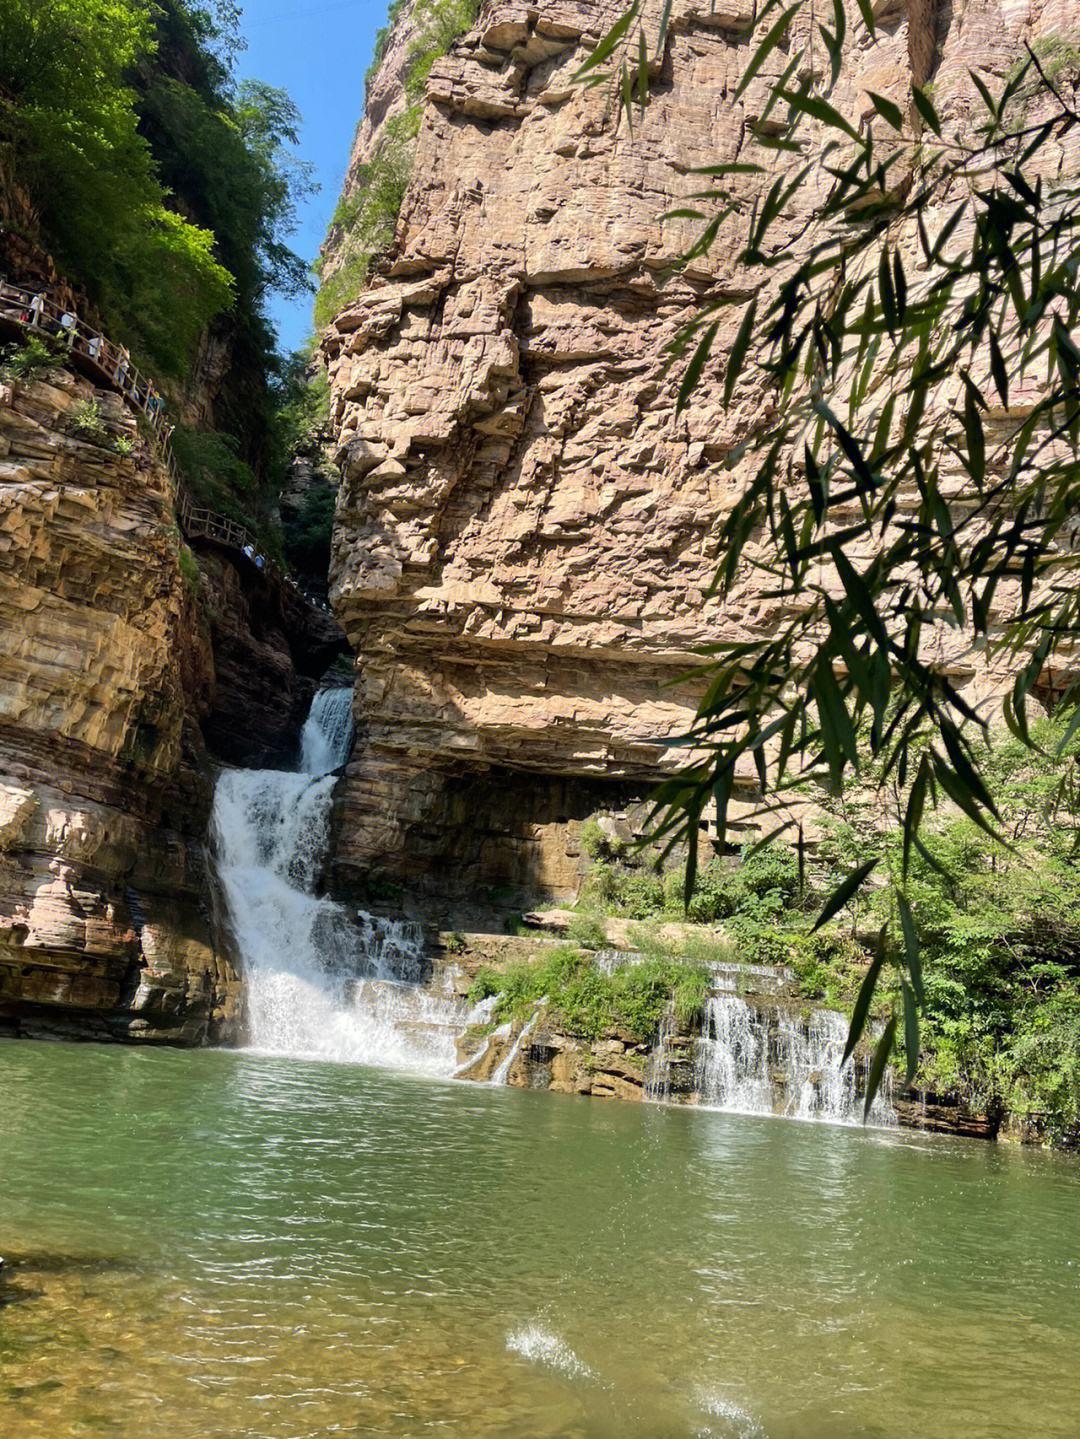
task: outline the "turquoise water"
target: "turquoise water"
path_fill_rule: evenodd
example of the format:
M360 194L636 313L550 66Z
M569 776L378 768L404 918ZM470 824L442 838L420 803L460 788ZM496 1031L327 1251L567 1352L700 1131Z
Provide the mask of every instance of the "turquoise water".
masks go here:
M1080 1162L1067 1157L881 1132L649 1107L405 1078L379 1071L225 1054L11 1043L0 1046L0 1251L13 1261L0 1310L0 1433L30 1439L109 1434L151 1439L312 1439L333 1436L723 1436L818 1439L858 1436L1076 1436L1080 1419Z

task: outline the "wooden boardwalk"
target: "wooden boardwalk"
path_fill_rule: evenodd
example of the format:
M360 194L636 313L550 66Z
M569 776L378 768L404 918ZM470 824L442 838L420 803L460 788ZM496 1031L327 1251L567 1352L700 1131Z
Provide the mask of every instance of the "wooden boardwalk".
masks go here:
M99 387L114 390L143 417L158 459L164 464L172 481L176 514L181 531L188 539L205 539L239 553L271 580L284 586L297 599L314 608L329 611L329 605L305 593L290 576L260 552L256 537L244 526L228 516L196 504L176 464L171 442L173 428L154 382L131 363L129 352L50 300L44 290L27 290L0 277L0 321L27 334L36 334L51 342L58 362L76 369Z

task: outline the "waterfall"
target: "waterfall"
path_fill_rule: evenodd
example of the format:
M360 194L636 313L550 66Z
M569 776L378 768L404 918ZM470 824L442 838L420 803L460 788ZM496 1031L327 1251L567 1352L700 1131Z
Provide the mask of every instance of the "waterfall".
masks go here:
M754 1007L742 998L715 994L707 1003L704 1032L695 1049L695 1082L703 1105L731 1112L782 1115L805 1120L818 1119L838 1123L861 1123L866 1066L853 1060L842 1063L848 1028L846 1017L835 1011L814 1008L807 1017L778 1006ZM895 1123L889 1092L886 1086L872 1105L870 1120L878 1125Z
M315 695L301 738L299 768L295 771L228 769L220 773L215 792L213 819L218 864L232 928L243 961L249 1046L263 1053L371 1064L435 1074L452 1074L457 1062L456 1038L469 1021L469 1007L447 987L440 993L419 986L423 970L423 934L418 924L351 914L342 905L315 893L327 847L335 770L347 761L351 740L351 690L326 689Z
M301 734L299 769L303 774L324 775L339 768L348 758L352 735L351 690L347 688L335 688L319 691L315 696Z

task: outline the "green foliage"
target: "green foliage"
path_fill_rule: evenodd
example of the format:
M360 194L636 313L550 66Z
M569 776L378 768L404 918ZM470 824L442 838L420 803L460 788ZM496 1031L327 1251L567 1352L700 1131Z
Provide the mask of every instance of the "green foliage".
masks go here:
M0 9L0 139L40 211L42 223L62 262L91 287L114 329L167 368L179 370L201 328L231 301L230 275L213 255L213 235L168 208L166 192L157 177L150 147L138 131L137 97L131 78L154 51L152 8L138 0L8 0Z
M344 233L334 257L336 266L320 285L313 313L317 327L324 327L362 288L372 257L390 247L412 168L414 142L420 126L420 104L413 104L386 123L378 148L371 160L357 169L353 191L340 199L330 225Z
M0 372L5 380L26 381L36 378L57 367L60 362L53 350L39 337L31 336L21 345L11 345L5 348L0 359Z
M665 896L663 880L656 872L626 867L602 860L593 863L583 888L583 905L598 908L604 913L638 919L657 918L665 913Z
M554 1021L571 1034L591 1042L613 1032L624 1033L640 1044L655 1041L663 1015L673 1006L679 1024L688 1024L705 1002L710 975L704 965L654 956L604 975L587 955L570 946L552 949L535 961L517 961L501 971L481 969L468 996L473 1003L497 995L496 1018L523 1022L543 998Z
M1045 720L1032 729L1035 751L1015 735L999 735L984 756L1008 850L962 812L939 813L929 825L903 879L903 836L880 825L881 799L846 791L834 802L835 818L820 854L825 885L850 865L853 855L876 856L880 878L875 888L852 901L852 918L858 932L884 932L887 959L870 1014L899 1016L910 969L899 911L901 898L910 906L918 935L918 977L924 996L915 1082L936 1092L958 1094L977 1110L1034 1116L1052 1139L1071 1137L1080 1123L1080 868L1077 855L1078 822L1074 790L1077 746L1061 725ZM852 935L829 928L810 935L788 935L789 958L805 993L843 1007L851 1006L870 957Z
M414 12L418 32L410 48L405 79L405 91L407 99L414 104L422 99L427 80L434 63L448 52L454 41L474 24L479 10L479 0L418 0Z
M651 923L644 923L630 927L628 938L630 947L648 957L684 960L703 965L722 963L738 963L743 957L728 936L697 932L686 933L674 938L660 932L661 926Z
M109 443L109 433L97 400L92 398L78 400L70 413L68 420L68 427L73 434L86 441L101 445Z
M327 576L330 562L332 533L336 502L336 489L326 481L313 485L305 495L300 507L294 510L283 507L282 514L285 555L291 570L322 580Z
M172 437L173 451L179 467L199 503L226 515L240 523L247 523L258 494L257 479L250 466L239 456L239 443L234 436L216 431L201 431L178 425Z
M706 924L738 915L762 923L774 921L783 912L802 907L797 858L785 845L745 849L737 866L715 858L698 871L689 905L684 907L685 869L680 866L662 874L601 858L592 863L584 888L583 904L607 913L643 920L665 917Z
M372 59L365 73L365 91L369 88L385 55L390 34L404 7L405 0L392 0L388 8L386 23L376 31Z
M839 1010L850 1011L866 972L868 955L855 938L833 927L812 932L774 928L760 936L761 953L781 956L777 958L754 958L751 962L786 964L795 972L801 994Z
M187 544L182 543L179 548L178 555L178 566L185 584L191 593L197 593L199 586L200 573L197 559Z
M404 80L407 107L385 123L375 154L357 172L350 191L341 197L331 221L330 234L337 236L333 268L321 282L314 309L315 325L322 328L362 290L371 260L390 246L411 173L416 139L420 129L424 88L433 64L476 19L480 0L419 0L412 15L417 28L409 53ZM366 77L369 81L382 58L389 30L400 12L401 0L392 0L387 26L376 37L375 57Z
M577 947L590 950L603 949L607 944L605 927L599 919L587 914L579 914L571 922L567 931L567 939Z
M1026 100L1042 91L1045 81L1054 84L1064 80L1077 81L1080 77L1080 30L1061 34L1046 34L1034 40L1029 53L1024 54L1006 74L1006 85L1017 84L1017 99ZM1033 69L1032 56L1038 61L1039 69Z
M627 846L624 841L607 833L601 825L596 817L589 817L581 826L579 841L582 850L591 860L619 860L625 856Z
M124 458L130 457L134 450L134 444L130 437L123 435L116 435L113 440L113 449L120 456Z
M46 241L64 267L88 289L109 330L159 375L183 376L198 338L212 320L230 308L240 331L262 332L256 347L265 359L271 345L261 308L267 290L304 287L305 267L283 244L308 176L287 157L296 129L296 112L284 94L253 82L235 86L223 54L233 44L231 34L196 0L49 0L6 0L0 9L0 147L35 203Z
M324 580L329 570L332 529L337 490L336 475L324 456L329 437L329 386L325 369L314 362L309 351L300 351L284 362L273 385L274 408L270 431L270 475L273 489L283 495L280 506L285 559L292 570L318 581ZM300 502L290 499L288 490L293 478L293 468L299 463L306 468L308 477Z

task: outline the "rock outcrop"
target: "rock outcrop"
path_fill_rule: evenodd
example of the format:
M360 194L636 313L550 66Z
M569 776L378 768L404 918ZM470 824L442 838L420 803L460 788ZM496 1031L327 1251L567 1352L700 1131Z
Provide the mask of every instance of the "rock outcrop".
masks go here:
M0 389L0 1027L20 1033L61 1032L95 1037L196 1042L236 1031L240 982L226 941L214 918L214 886L204 844L210 801L210 782L199 725L201 707L214 692L210 628L192 577L182 573L170 480L139 437L133 418L118 398L61 369ZM91 400L99 409L98 432L79 431L75 419Z
M337 879L360 887L372 875L401 884L407 897L448 917L490 890L515 898L572 892L574 825L593 808L622 808L682 758L669 742L686 730L697 688L681 679L709 641L757 636L779 623L780 610L757 580L723 605L707 596L719 559L717 534L743 483L726 461L760 414L761 396L737 390L733 407L722 406L718 365L684 413L676 413L677 376L665 372L665 347L704 298L738 290L731 243L676 268L697 230L693 221L660 219L702 184L693 168L735 159L785 57L780 49L738 102L732 97L751 50L752 0L674 0L664 53L653 56L651 103L628 129L611 86L576 87L572 75L623 6L620 0L564 0L539 6L495 0L431 72L415 162L392 250L324 337L342 474L334 551L334 604L359 657L357 749L339 800ZM923 0L877 4L878 38L854 52L836 101L855 118L869 113L868 89L908 105L911 81L934 80L937 107L952 120L972 111L971 64L1008 70L1023 42L1069 28L1068 0L972 0L962 8ZM353 157L353 179L377 147L393 74L386 72ZM809 180L779 244L797 239L818 198ZM727 309L715 353L731 344L742 309ZM736 815L752 825L753 777L748 773ZM994 682L969 667L957 681L980 694ZM643 6L646 35L658 33L660 0ZM391 39L385 64L401 69L403 45Z

